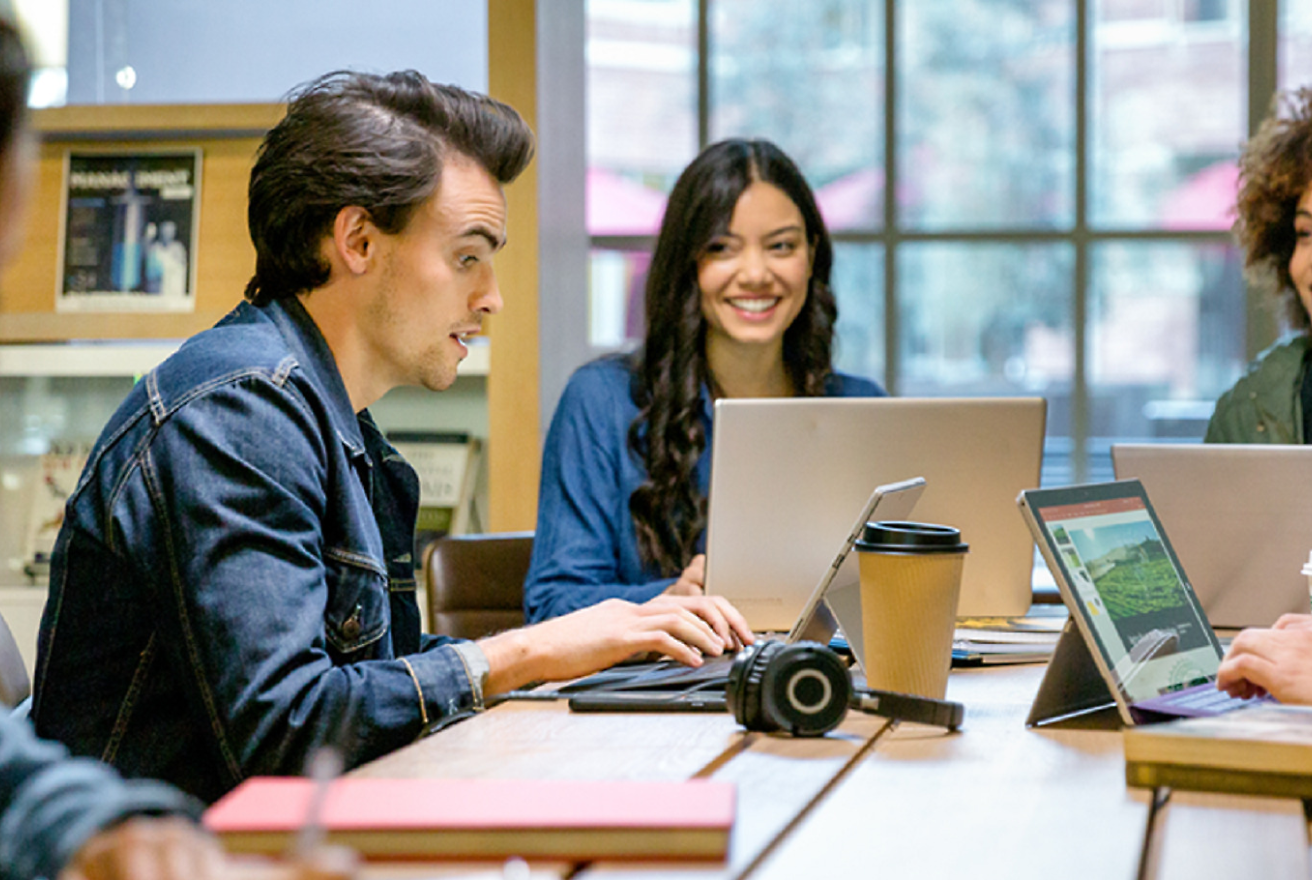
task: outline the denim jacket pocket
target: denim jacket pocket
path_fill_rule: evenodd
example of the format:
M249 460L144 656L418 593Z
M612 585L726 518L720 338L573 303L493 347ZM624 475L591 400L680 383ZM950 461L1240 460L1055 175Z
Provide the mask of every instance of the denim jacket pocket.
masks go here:
M329 595L325 616L325 630L330 647L340 655L353 655L380 639L388 630L390 616L387 573L383 564L369 557L336 548L330 548L325 555ZM352 660L362 659L356 655Z

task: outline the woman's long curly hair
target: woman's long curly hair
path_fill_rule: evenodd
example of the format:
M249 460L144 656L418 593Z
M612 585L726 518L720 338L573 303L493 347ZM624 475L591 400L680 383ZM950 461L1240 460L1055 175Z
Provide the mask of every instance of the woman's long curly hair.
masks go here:
M682 173L671 192L650 267L645 293L646 337L644 347L633 356L634 398L640 410L629 430L629 448L646 465L647 479L629 498L641 557L667 575L677 575L695 553L698 539L705 526L706 502L697 485L695 470L706 443L701 400L701 387L718 388L705 357L706 326L698 281L698 261L714 238L727 232L738 199L751 183L759 181L775 185L789 197L801 213L813 261L805 305L783 336L783 358L797 396L820 396L832 371L831 356L837 308L829 283L833 257L831 241L812 192L797 166L770 141L731 139L708 146Z
M1305 331L1309 329L1309 316L1288 269L1295 245L1294 220L1299 200L1312 182L1312 88L1305 87L1284 96L1287 113L1272 112L1247 144L1240 159L1240 185L1234 231L1245 254L1245 268L1254 282L1271 286L1284 305L1287 319L1292 327Z

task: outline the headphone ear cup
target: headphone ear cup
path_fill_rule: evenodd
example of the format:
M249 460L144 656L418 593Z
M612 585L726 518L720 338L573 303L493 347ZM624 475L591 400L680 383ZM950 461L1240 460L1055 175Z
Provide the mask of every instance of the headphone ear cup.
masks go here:
M785 647L782 642L768 641L746 647L735 658L730 670L727 686L727 700L736 721L749 730L768 732L778 729L777 725L772 725L762 714L761 686L763 677L772 657Z
M844 718L851 702L852 690L850 675L847 668L837 654L825 646L812 642L805 642L784 647L772 654L759 686L761 723L773 725L768 729L784 729L797 736L819 736L835 728Z

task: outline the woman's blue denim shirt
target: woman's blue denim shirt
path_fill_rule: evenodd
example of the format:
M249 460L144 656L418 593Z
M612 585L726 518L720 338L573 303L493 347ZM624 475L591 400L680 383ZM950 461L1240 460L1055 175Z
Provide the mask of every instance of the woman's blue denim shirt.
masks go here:
M607 356L580 367L571 378L554 414L545 445L532 561L525 585L524 610L528 621L540 621L615 597L643 603L659 594L674 581L641 560L629 505L630 494L647 479L645 466L628 447L628 428L640 412L632 392L633 373L627 356ZM887 392L871 380L835 372L827 379L826 397L883 397ZM709 486L713 409L709 390L702 388L702 417L707 442L694 470L699 490L705 496ZM704 533L698 540L698 552L704 551Z
M420 634L412 553L419 480L384 438L367 412L355 413L328 346L302 305L293 298L258 307L244 303L141 380L108 423L68 504L52 561L50 594L40 633L33 714L39 734L61 740L76 754L98 757L130 776L160 777L210 802L252 774L299 774L320 743L338 744L349 767L409 743L429 723L473 708L477 699L463 655L449 640Z

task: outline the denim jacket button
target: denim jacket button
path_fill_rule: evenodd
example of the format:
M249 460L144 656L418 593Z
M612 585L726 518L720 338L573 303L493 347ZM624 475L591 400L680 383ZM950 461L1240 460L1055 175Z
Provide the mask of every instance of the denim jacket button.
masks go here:
M354 639L360 636L362 626L361 622L362 606L357 604L352 614L342 625L342 633L348 639Z

